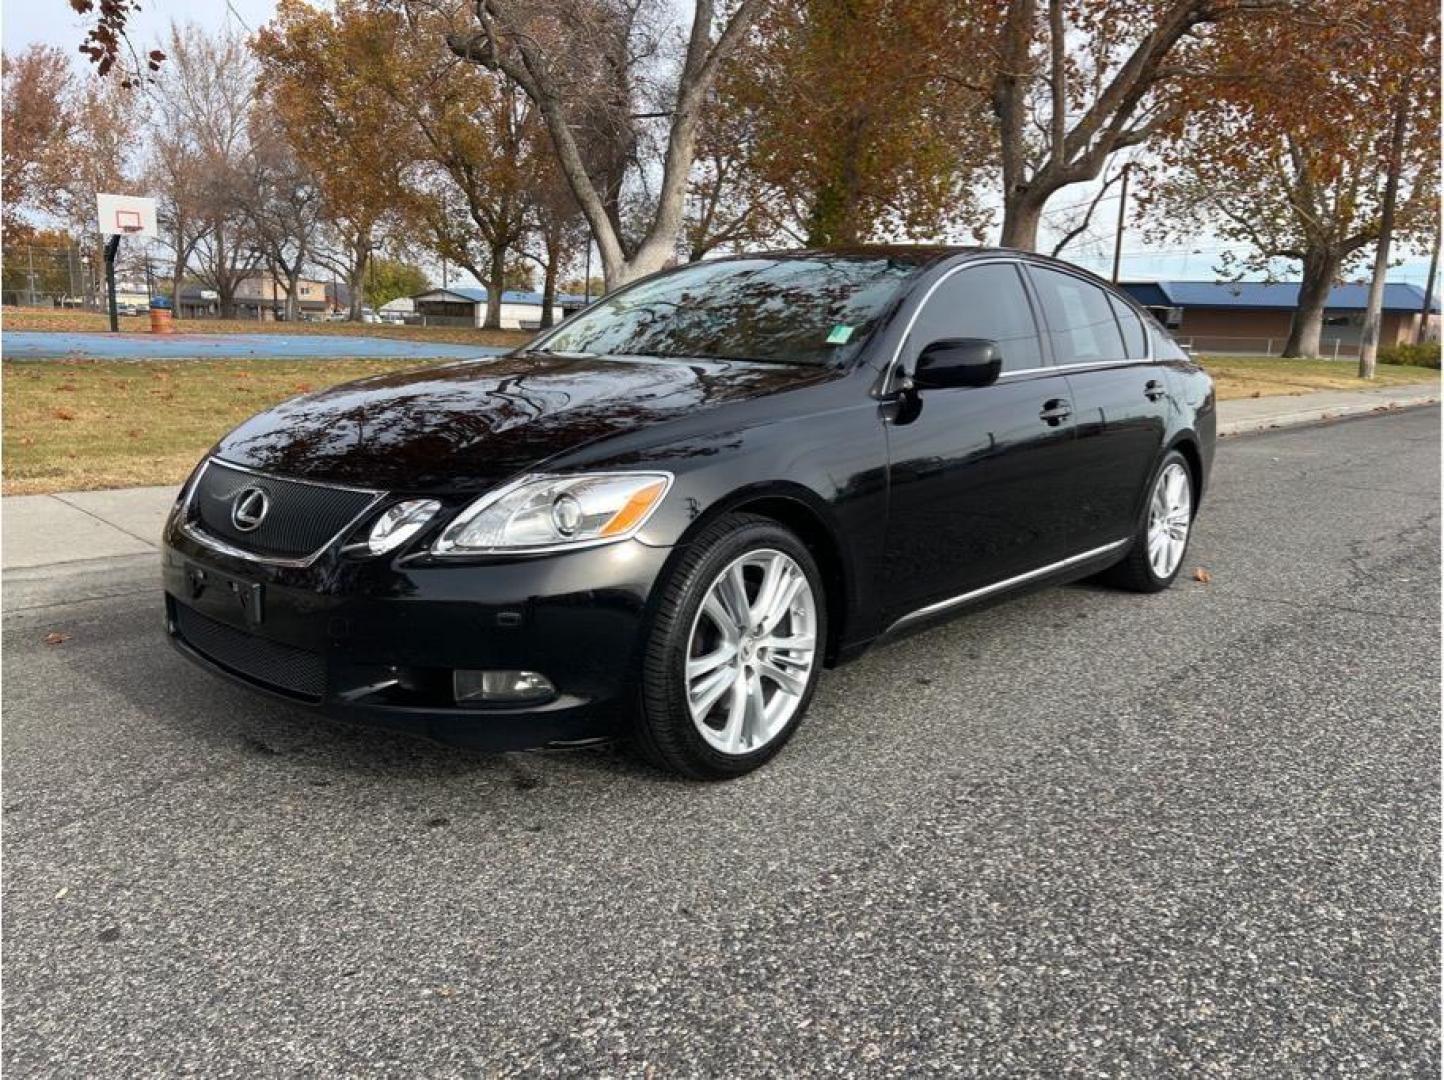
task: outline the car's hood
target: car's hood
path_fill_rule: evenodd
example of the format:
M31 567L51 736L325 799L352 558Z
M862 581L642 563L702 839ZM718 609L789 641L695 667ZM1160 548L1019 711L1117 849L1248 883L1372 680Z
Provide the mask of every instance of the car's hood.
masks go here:
M579 358L522 353L408 372L369 377L286 402L243 423L221 441L216 452L223 459L273 474L366 487L418 491L476 490L596 440L677 419L719 405L755 398L827 377L816 367L631 358Z

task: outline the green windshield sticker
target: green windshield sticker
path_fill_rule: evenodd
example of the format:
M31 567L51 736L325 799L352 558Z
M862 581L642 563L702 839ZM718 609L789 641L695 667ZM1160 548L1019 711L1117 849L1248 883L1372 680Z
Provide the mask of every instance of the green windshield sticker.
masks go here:
M833 326L826 339L826 344L831 345L842 345L847 343L850 339L853 333L854 327L844 324L837 324Z

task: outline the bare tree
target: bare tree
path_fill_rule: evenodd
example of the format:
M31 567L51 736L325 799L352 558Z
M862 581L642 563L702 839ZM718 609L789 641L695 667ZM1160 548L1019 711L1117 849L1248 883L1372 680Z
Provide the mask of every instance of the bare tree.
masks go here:
M642 123L647 118L638 107L641 72L654 55L657 38L651 34L642 0L559 0L524 4L516 0L474 0L475 29L447 35L448 44L458 56L510 77L535 102L550 135L560 168L597 240L609 289L660 268L675 256L703 104L723 59L737 47L764 0L741 0L724 19L712 0L693 0L691 25L669 106L661 110L667 125L660 184L642 236L634 246L627 243L621 228L619 162L632 159Z
M180 292L197 245L206 230L206 214L196 198L202 186L203 171L199 155L184 136L169 130L162 124L152 126L149 132L150 155L146 170L146 187L157 199L158 240L171 254L169 278L171 298L176 319L181 317Z
M244 201L255 244L266 264L272 280L285 279L285 319L294 323L299 317L299 285L304 270L311 259L321 224L323 205L321 193L309 171L294 154L272 113L262 108L252 117L250 165L251 169Z
M186 163L182 176L196 181L184 203L199 223L191 232L197 280L217 293L222 317L234 317L236 292L242 281L253 273L262 259L245 205L252 170L250 128L256 92L256 67L245 41L228 31L212 37L196 26L172 25L168 43L168 61L156 81L153 97L158 103L160 123L175 141L176 164ZM177 233L177 243L184 246L189 240ZM177 250L177 269L185 269ZM178 203L172 211L183 213Z

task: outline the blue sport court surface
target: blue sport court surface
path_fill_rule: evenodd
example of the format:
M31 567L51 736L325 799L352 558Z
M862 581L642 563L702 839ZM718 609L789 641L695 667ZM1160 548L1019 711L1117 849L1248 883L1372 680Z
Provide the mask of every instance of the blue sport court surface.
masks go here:
M109 359L121 360L178 359L321 359L334 358L461 359L500 355L507 349L487 346L374 337L331 335L296 335L263 333L155 335L135 332L107 333L4 331L0 333L0 354L7 360Z

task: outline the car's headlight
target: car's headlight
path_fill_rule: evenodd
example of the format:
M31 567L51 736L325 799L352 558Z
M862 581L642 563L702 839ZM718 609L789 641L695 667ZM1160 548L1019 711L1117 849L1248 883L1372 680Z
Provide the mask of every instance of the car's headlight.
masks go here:
M671 474L652 472L625 472L570 475L530 475L472 503L446 528L433 547L434 553L455 555L492 552L517 552L571 546L587 546L624 539L636 533L660 503L671 485Z

